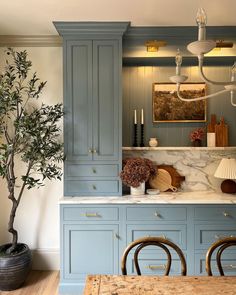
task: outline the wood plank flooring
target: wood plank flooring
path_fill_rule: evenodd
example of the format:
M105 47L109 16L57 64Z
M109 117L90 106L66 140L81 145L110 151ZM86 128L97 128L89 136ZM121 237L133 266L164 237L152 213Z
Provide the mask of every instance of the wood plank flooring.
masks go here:
M14 291L0 291L0 295L58 295L59 273L58 271L31 271L25 283L21 288Z

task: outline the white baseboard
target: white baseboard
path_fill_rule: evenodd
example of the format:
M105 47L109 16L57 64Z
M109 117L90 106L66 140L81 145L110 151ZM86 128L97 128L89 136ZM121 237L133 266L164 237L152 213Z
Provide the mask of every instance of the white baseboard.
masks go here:
M59 249L43 248L44 249L38 249L32 250L33 261L32 268L32 269L37 270L59 270L60 268L60 254Z

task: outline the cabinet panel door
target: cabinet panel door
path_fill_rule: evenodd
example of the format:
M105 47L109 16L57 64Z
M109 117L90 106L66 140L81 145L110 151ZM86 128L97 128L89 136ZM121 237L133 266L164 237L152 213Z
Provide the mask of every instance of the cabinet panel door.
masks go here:
M118 272L119 257L118 248L119 244L117 236L118 234L118 225L106 225L96 224L90 225L83 224L79 225L65 225L64 228L65 237L64 235L65 248L64 255L65 271L64 276L71 279L76 278L85 279L87 274L117 274Z
M92 148L92 41L71 41L67 43L66 81L65 90L66 88L65 99L65 143L67 143L66 152L67 160L92 160L92 153L88 151Z
M119 107L119 90L120 79L119 56L119 52L118 41L114 40L107 41L93 41L93 109L94 113L93 118L94 118L93 125L93 146L96 151L93 155L95 160L118 160L119 158Z

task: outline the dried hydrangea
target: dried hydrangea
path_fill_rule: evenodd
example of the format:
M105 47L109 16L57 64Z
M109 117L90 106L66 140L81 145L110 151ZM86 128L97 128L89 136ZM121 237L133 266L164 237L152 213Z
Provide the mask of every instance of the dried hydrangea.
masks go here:
M123 169L120 175L122 181L125 185L134 187L138 187L142 182L146 182L149 178L155 176L157 172L157 169L153 163L153 162L148 159L144 158L130 158L128 159L124 159L123 162Z

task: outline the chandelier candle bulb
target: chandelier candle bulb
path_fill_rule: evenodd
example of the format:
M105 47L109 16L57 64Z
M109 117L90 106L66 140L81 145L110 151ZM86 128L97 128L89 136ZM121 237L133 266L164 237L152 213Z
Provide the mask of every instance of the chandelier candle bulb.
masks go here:
M197 14L196 18L196 22L199 28L198 33L198 41L202 41L206 39L206 29L207 17L204 9L203 8L199 8Z

